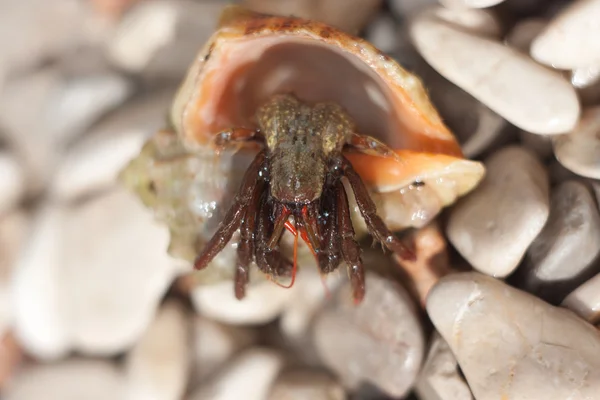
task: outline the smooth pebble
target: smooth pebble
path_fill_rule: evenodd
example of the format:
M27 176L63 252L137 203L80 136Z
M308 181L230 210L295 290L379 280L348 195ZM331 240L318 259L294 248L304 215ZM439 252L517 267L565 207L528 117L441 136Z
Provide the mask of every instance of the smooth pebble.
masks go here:
M549 186L547 174L543 166L532 153L520 147L511 146L502 149L490 156L485 162L487 173L482 183L469 195L461 201L451 210L446 232L451 243L476 270L497 277L504 277L510 274L519 264L527 249L545 225L549 212Z
M505 38L505 42L510 46L527 54L529 54L531 45L536 36L544 29L548 22L547 20L539 18L530 18L532 19L527 19L517 22Z
M600 390L600 336L597 329L566 309L552 306L534 296L511 287L497 279L475 272L445 276L431 292L427 304L427 311L433 323L454 353L476 400L519 399L565 399L582 400L596 398Z
M12 155L6 152L0 152L0 216L10 211L21 199L24 193L26 185L24 173L17 159Z
M525 264L519 269L519 286L552 303L558 303L570 292L597 272L600 272L600 264L596 266L594 262L600 255L600 216L597 204L591 192L583 183L571 180L562 183L553 189L550 202L550 212L547 224L531 245L527 252Z
M158 311L154 319L143 335L127 355L125 361L125 400L180 400L185 392L190 371L191 359L189 348L191 341L191 321L182 305L173 300L168 300Z
M423 13L412 23L410 33L416 48L429 64L442 75L469 93L510 122L520 128L538 134L558 134L567 132L574 127L579 117L580 109L579 103L575 90L558 72L552 71L536 63L521 53L498 42L469 33L427 13Z
M460 375L458 363L447 342L442 338L438 332L434 332L429 345L429 350L415 386L415 391L420 400L474 400L469 388L463 377Z
M505 0L439 0L445 7L462 9L463 8L482 8L491 7L498 4L503 2Z
M256 347L245 351L233 360L224 371L212 380L199 388L189 396L189 400L263 400L267 398L270 388L281 370L284 362L282 355L275 351L267 348Z
M449 8L439 6L435 7L431 7L421 14L421 18L425 17L428 13L431 17L435 17L476 34L488 37L497 38L501 35L502 29L500 22L495 14L489 10L472 8L462 9Z
M560 305L568 308L584 319L593 324L598 324L600 321L600 274L598 274L586 281L567 296Z
M16 332L27 350L40 358L55 358L63 355L71 349L76 349L85 354L110 355L123 351L137 341L150 323L159 301L176 275L189 269L189 265L171 259L166 253L168 242L168 231L156 222L151 212L147 210L128 192L119 189L86 201L72 208L58 205L49 205L40 214L33 235L15 269L14 293Z
M537 37L532 44L531 55L537 60L552 67L562 69L574 69L594 65L600 65L600 26L598 20L600 13L600 0L579 0L570 4L555 17Z
M574 87L579 88L583 88L588 87L597 83L600 81L600 64L589 67L585 67L576 69L572 71L571 78L571 82Z
M316 348L325 365L338 376L346 388L353 390L365 383L370 383L392 397L401 397L407 394L414 383L422 362L424 350L423 331L412 300L402 286L390 280L367 271L366 276L366 294L361 304L357 306L353 303L350 284L346 283L337 292L330 303L316 318L313 330L313 337Z
M563 166L579 175L590 178L596 179L600 179L600 106L584 110L581 120L577 126L569 134L557 136L553 140L553 145L555 156Z

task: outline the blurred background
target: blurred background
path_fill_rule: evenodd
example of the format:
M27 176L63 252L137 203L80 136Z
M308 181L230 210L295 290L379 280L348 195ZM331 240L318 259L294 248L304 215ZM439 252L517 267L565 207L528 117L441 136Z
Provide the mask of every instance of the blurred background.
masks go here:
M197 291L187 275L189 263L168 256L169 232L140 201L116 181L120 171L165 122L168 107L189 65L215 28L225 0L1 0L0 9L0 397L5 400L120 399L152 400L203 399L371 399L416 398L414 386L432 327L423 319L418 296L411 301L407 292L390 302L397 313L378 322L402 321L401 331L365 339L343 320L351 312L342 303L316 323L313 317L322 304L324 291L318 276L308 278L288 292L268 283L241 305L231 297L231 281ZM467 156L481 159L503 143L520 142L547 161L560 177L570 173L552 159L550 141L521 130L437 73L416 51L407 32L410 21L424 9L439 3L432 0L248 0L239 2L254 10L314 18L365 38L423 78L433 101L450 128L455 132ZM464 19L498 40L524 50L545 24L567 1L509 0ZM437 254L438 276L422 278L433 280L451 270L446 258L446 241L435 224L421 231L431 259ZM331 365L349 364L348 346L335 347L341 336L357 341L355 351L377 360L353 364L345 377ZM577 89L583 104L598 104L600 91L591 79ZM454 370L463 397L438 397L422 385L418 397L425 400L472 398L463 378ZM396 334L408 348L398 360L387 356L386 342ZM391 260L368 254L381 269L396 268ZM387 282L372 278L377 292L386 293ZM382 303L368 303L376 314ZM322 345L312 344L313 332Z

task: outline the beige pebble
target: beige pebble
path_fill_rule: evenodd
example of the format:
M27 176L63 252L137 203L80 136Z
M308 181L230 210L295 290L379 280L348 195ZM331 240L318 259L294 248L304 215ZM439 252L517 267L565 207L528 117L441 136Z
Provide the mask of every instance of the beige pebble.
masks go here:
M600 0L579 0L573 2L560 12L537 37L532 44L531 51L533 58L552 67L562 69L574 69L594 65L600 65L600 26L598 20L600 13Z
M278 375L283 365L283 357L276 351L264 348L256 347L245 351L232 361L224 371L212 381L202 386L190 395L189 400L263 400L267 398L270 388Z
M594 262L600 255L600 216L596 200L586 185L580 182L570 180L560 184L553 189L550 204L550 212L548 221L541 232L531 245L527 253L526 262L519 270L519 286L547 301L554 303L558 303L570 292L587 279L591 277L597 269Z
M248 285L245 298L240 301L234 295L233 280L227 280L222 282L196 286L191 295L193 304L199 313L218 321L229 324L238 325L250 325L266 323L273 320L282 313L289 302L293 300L296 286L289 289L281 288L274 283L266 280L252 283Z
M347 398L346 394L342 386L332 377L326 373L316 370L290 370L283 373L279 376L273 385L269 394L266 400L343 400Z
M434 332L431 341L428 354L415 385L415 391L421 400L473 400L473 397L467 384L458 371L458 363L447 342L442 338L438 332Z
M122 376L120 370L115 364L105 360L79 359L72 359L58 363L31 365L20 370L3 395L3 400L76 400L80 399L91 400L123 400Z
M17 205L24 193L26 185L24 174L20 165L13 155L3 152L0 155L0 216L8 212Z
M563 166L579 175L590 178L596 179L600 179L600 107L595 107L584 110L581 120L577 126L568 134L555 137L553 141L553 145L555 156Z
M395 282L367 271L366 278L366 295L361 304L357 306L353 302L349 283L344 284L337 292L328 306L316 318L313 330L314 343L324 364L333 371L347 388L354 390L364 383L370 383L388 395L394 397L401 397L407 394L415 381L423 358L424 342L422 330L415 306L405 289Z
M587 281L572 292L563 300L562 305L563 306L568 308L592 324L598 324L600 321L600 274L598 274Z
M257 332L251 328L235 326L223 324L200 315L195 317L193 328L194 335L193 342L193 359L194 365L192 375L192 383L195 385L202 382L217 372L231 359L238 353L248 347L256 343L258 339Z
M505 0L439 0L445 7L452 8L459 8L457 9L466 8L484 8L493 6L503 2Z
M509 146L493 154L485 161L487 172L484 181L468 196L461 201L452 209L446 230L449 240L476 270L493 276L504 277L510 274L519 264L527 249L545 225L549 212L549 199L548 176L543 166L533 154L520 147Z
M440 6L436 6L428 9L421 14L422 17L428 14L432 17L436 17L474 33L480 35L488 37L496 38L500 37L502 31L502 27L497 17L492 11L488 10L473 8L458 9L454 8L448 8Z
M126 356L125 365L125 400L180 400L185 392L191 364L191 358L189 347L191 340L190 330L191 326L188 316L182 305L172 300L166 302L158 311L154 319L140 339Z
M531 45L536 36L544 29L548 22L547 20L540 18L532 18L518 21L508 34L505 40L508 45L529 55Z
M189 269L189 265L175 261L165 254L169 239L167 230L155 221L152 213L144 208L133 196L121 188L70 207L50 204L40 215L27 248L18 262L15 272L14 290L16 333L28 351L41 358L57 358L72 349L88 354L109 355L124 351L137 341L150 323L161 298L176 275Z
M579 117L580 109L578 98L573 87L556 72L539 65L521 53L498 42L477 36L453 26L442 20L423 13L411 25L411 37L417 49L427 62L443 76L466 91L510 122L520 128L537 134L557 134L567 132L574 127Z
M575 88L583 88L591 86L599 82L600 80L600 64L590 67L585 67L576 69L572 71L571 78L571 82Z
M529 294L511 287L500 281L476 272L449 275L443 278L431 292L428 300L427 311L433 323L454 353L476 400L521 399L595 399L600 390L600 336L595 328L568 310L552 306Z

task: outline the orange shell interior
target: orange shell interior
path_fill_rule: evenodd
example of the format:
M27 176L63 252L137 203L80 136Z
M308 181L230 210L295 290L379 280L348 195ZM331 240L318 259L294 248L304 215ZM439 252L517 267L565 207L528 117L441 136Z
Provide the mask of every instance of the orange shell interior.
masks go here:
M335 101L344 107L354 119L359 133L376 137L397 150L404 160L400 163L390 159L349 153L349 158L367 184L379 191L393 190L420 178L424 171L442 170L463 158L459 145L453 135L443 123L430 101L419 79L365 41L320 23L293 18L267 16L244 11L237 7L231 7L223 15L221 26L206 45L190 69L171 110L172 123L187 145L191 148L205 146L213 135L233 127L256 127L254 112L271 94L289 92L308 102ZM470 180L476 183L483 174L482 166L477 165Z

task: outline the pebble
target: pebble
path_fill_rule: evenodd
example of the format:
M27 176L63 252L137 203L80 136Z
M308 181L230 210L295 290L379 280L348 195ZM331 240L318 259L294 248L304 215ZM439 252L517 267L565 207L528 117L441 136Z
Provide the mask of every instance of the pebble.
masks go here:
M558 136L553 139L553 145L555 156L563 166L579 175L590 178L596 179L600 179L600 106L584 110L581 120L577 126L569 134Z
M388 3L392 10L396 12L400 16L406 18L410 18L425 9L431 6L437 5L440 3L436 0L392 0Z
M600 43L597 39L600 35L600 24L598 24L598 15L600 15L600 0L578 0L566 6L547 26L533 42L531 52L533 58L547 65L561 69L573 69L596 65L600 65Z
M459 372L459 368L458 363L447 342L442 338L438 332L434 332L426 359L424 363L415 386L415 391L420 400L473 400L473 397L467 384Z
M577 288L566 297L561 304L564 307L566 307L574 312L582 318L593 324L597 325L600 321L600 274L597 274Z
M52 174L61 157L61 153L66 144L80 135L99 117L115 107L131 95L133 87L125 78L110 72L95 72L89 75L66 77L57 69L50 67L7 81L0 94L0 121L3 125L6 138L10 145L14 148L24 167L29 190L34 192L42 189Z
M526 54L529 54L532 42L537 36L546 26L548 22L547 20L540 18L530 18L517 22L505 39L506 44Z
M220 0L206 0L199 2L188 0L149 0L138 3L123 17L113 36L106 46L106 53L115 65L132 73L140 73L151 81L163 77L181 78L199 51L217 26L220 14L226 3Z
M72 208L49 205L41 212L26 250L15 268L14 293L16 334L27 350L38 358L51 359L65 355L71 348L85 354L111 355L121 352L132 345L140 338L151 321L158 303L176 274L186 271L190 268L173 260L165 253L169 240L168 230L156 223L152 214L126 191L119 189L83 202Z
M397 255L393 255L394 260L407 275L407 279L403 280L403 284L414 296L420 300L420 304L424 307L428 293L441 277L453 272L449 261L447 249L447 243L438 223L435 221L430 224L414 232L407 240L408 243L412 243L415 248L417 259L416 261L409 261L400 259Z
M552 71L536 63L518 51L492 40L475 35L453 26L440 19L425 13L415 19L411 27L411 37L417 49L426 61L443 76L472 95L491 109L516 126L533 133L544 134L556 134L568 132L574 127L579 117L580 109L578 98L573 87L558 72Z
M486 160L486 176L481 184L451 210L446 232L449 240L464 258L477 270L496 277L504 277L510 274L519 264L527 249L545 225L549 212L549 191L548 176L543 166L532 153L520 147L511 146L499 150Z
M148 137L164 125L164 113L171 101L174 90L168 89L150 95L141 100L128 103L111 113L97 124L87 135L68 148L58 167L50 187L50 192L53 197L62 201L69 201L89 194L113 187L117 181L118 174L128 164L130 160L137 156Z
M0 392L3 392L6 386L11 383L23 360L24 360L25 356L22 348L11 332L9 332L2 335L0 339Z
M243 0L244 5L250 9L258 12L262 12L275 15L292 15L303 18L317 20L354 34L358 33L363 26L374 16L381 4L383 0L321 0L317 2L310 0Z
M202 382L216 373L230 360L238 353L256 343L258 339L257 332L252 329L245 327L226 325L199 315L195 317L193 328L193 362L194 362L192 382L197 383Z
M436 17L442 20L479 35L494 38L499 38L502 31L502 27L497 17L492 11L488 10L474 8L460 9L439 6L437 7L432 7L422 13L421 18L427 16L434 18Z
M158 311L156 316L146 331L126 357L125 364L125 399L130 400L180 400L185 393L191 362L189 347L191 340L189 319L182 305L173 300L168 300Z
M365 39L368 41L384 53L391 53L398 49L398 44L399 28L394 18L385 13L380 13L380 15L376 16L373 22L368 25L365 29Z
M600 265L595 266L594 262L600 254L600 216L596 202L591 192L583 183L575 181L566 181L553 189L550 204L550 212L547 224L531 245L527 253L525 265L519 270L519 286L552 303L558 303L572 290L599 271Z
M344 400L347 398L343 387L334 379L329 374L314 370L290 370L282 373L274 383L266 400Z
M452 8L462 9L463 8L482 8L491 7L498 4L503 2L505 0L439 0L445 7Z
M455 355L475 398L479 400L516 399L594 399L600 389L600 336L595 328L568 310L552 306L529 294L513 288L498 280L475 272L450 275L441 279L431 292L427 304L427 311L433 323Z
M392 281L367 271L366 276L366 295L360 306L354 306L349 283L345 283L335 294L331 302L316 318L313 330L314 343L325 365L335 373L347 389L354 390L364 383L371 383L391 397L402 397L406 395L414 383L423 359L424 347L423 334L414 304L404 288Z
M572 71L571 78L571 82L574 87L579 88L585 88L600 82L600 64L590 67L585 67L576 69Z
M250 277L251 283L247 286L246 297L240 301L235 297L233 283L230 279L214 284L199 285L191 292L191 299L197 311L201 314L220 322L235 325L254 325L267 323L277 318L294 298L294 292L297 291L297 286L287 289L279 287L274 283L264 279L253 283Z
M12 321L12 306L11 285L15 264L23 245L27 238L29 227L29 217L22 209L0 217L0 338L7 334L10 328Z
M3 400L36 400L40 399L51 400L73 400L77 399L96 400L124 400L122 385L123 385L121 372L117 366L109 361L88 359L71 359L60 363L31 365L25 368L21 369L3 394Z
M283 366L283 357L276 351L264 348L256 347L245 351L241 354L218 376L212 381L201 387L190 395L189 400L263 400L267 398L270 388L276 379Z

